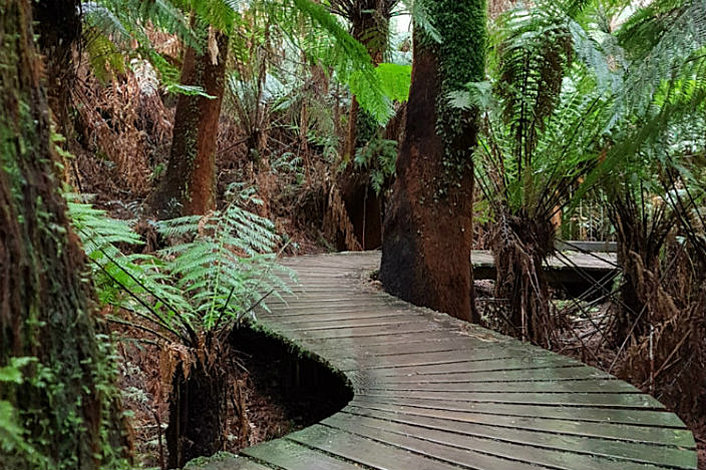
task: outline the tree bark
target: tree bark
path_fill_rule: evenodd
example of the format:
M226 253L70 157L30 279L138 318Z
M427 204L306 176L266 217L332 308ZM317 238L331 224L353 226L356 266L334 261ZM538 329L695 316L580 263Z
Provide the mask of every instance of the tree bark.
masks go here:
M370 183L370 170L355 168L353 161L357 149L376 137L380 129L373 117L361 109L355 96L353 96L350 109L347 133L343 154L348 163L345 170L338 178L338 184L343 201L357 241L363 250L379 248L382 242L382 197L373 190ZM364 45L375 66L383 62L389 36L389 24L392 11L390 7L396 3L388 0L359 0L350 15L353 37ZM353 249L345 243L345 234L339 232L336 241L339 249Z
M620 343L629 336L636 338L643 336L648 332L651 323L664 320L660 314L660 303L665 294L658 280L661 279L660 254L666 242L669 231L679 222L675 216L666 216L651 220L647 213L639 208L643 206L630 195L620 198L616 198L610 202L608 213L616 232L617 248L617 261L622 270L622 282L619 289L621 303L618 309L613 331L616 342Z
M33 362L21 369L24 379L21 383L7 382L0 383L0 400L9 403L17 413L17 423L25 428L23 439L33 450L9 450L0 445L0 458L3 468L24 469L46 468L67 469L88 469L113 467L127 454L129 447L125 433L118 392L114 384L115 368L111 358L111 349L104 336L106 329L96 316L93 287L86 279L85 257L65 215L65 203L59 192L58 159L50 142L50 122L40 57L35 48L30 0L4 0L0 20L0 148L0 367L7 366L13 357L33 357ZM66 2L65 9L75 8L71 2Z
M492 248L496 269L495 298L505 301L505 312L503 316L509 323L503 332L548 348L551 343L551 338L555 328L553 322L552 307L549 301L549 287L542 264L554 250L555 229L551 221L530 217L525 214L517 216L506 211L500 213L493 232Z
M215 364L205 364L199 359L192 365L190 371L185 374L182 368L186 367L183 362L173 379L173 386L169 402L169 424L167 430L167 446L169 450L168 468L180 468L195 457L210 456L224 448L226 439L227 402L229 383L227 369L223 363L229 354L229 350L221 350Z
M227 54L228 36L214 30L210 34L205 26L196 26L202 40L202 49L198 51L192 47L187 47L181 74L181 84L201 87L211 98L183 94L179 96L175 117L171 153L167 169L159 186L151 198L150 204L157 215L161 217L173 217L181 215L202 215L215 208L216 198L216 173L215 162L219 119L225 84L225 71Z
M478 128L475 113L451 108L446 99L447 93L484 77L485 19L485 1L456 2L449 0L435 0L429 3L429 9L442 41L438 44L422 30L415 28L412 80L404 135L397 162L397 178L393 187L393 194L385 215L380 278L388 291L410 302L438 310L467 321L479 322L473 302L472 269L470 259L472 239L473 172L472 153L477 141Z
M46 71L46 85L50 108L53 112L60 130L65 135L71 131L70 114L71 93L75 85L76 79L76 68L73 61L74 47L81 36L82 26L80 15L80 0L44 0L39 2L32 2L33 16L38 23L38 44L40 52L44 55Z

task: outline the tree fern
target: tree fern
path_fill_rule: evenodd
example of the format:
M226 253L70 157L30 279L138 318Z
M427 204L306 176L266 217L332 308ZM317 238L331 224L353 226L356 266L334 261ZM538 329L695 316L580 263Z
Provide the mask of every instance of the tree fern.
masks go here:
M485 132L478 150L481 164L477 166L480 185L491 199L501 204L502 209L544 219L569 202L571 189L594 165L600 142L611 118L605 104L612 102L613 91L620 86L620 70L612 70L607 56L599 44L578 20L581 12L576 2L539 2L531 8L519 7L500 17L493 38L496 45L490 59L490 81L470 84L467 93L454 93L449 98L454 105L464 107L476 106L484 111Z
M276 250L279 240L270 221L240 207L244 202L243 196L223 210L203 217L186 217L157 223L157 228L163 236L181 241L152 255L123 253L116 245L138 247L143 241L134 231L130 222L112 219L71 193L68 197L70 215L88 256L93 262L96 282L103 302L128 309L146 322L146 327L161 339L171 338L193 347L197 346L198 336L218 334L258 305L266 308L266 296L276 297L289 289L282 276L290 273L276 264Z

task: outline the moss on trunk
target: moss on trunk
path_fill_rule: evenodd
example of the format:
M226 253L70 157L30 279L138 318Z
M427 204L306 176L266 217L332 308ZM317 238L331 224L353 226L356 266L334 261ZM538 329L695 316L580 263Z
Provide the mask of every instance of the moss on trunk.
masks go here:
M122 465L128 447L117 388L113 384L115 373L111 350L102 324L96 317L93 288L86 276L85 258L65 214L65 204L59 192L58 162L51 145L47 100L41 79L42 63L35 48L30 1L26 0L5 0L2 5L3 13L0 17L0 100L3 112L0 116L0 300L0 368L12 362L12 357L33 357L33 362L21 368L24 379L20 382L4 382L0 388L0 399L14 408L17 423L25 429L21 438L28 447L9 449L0 445L0 461L5 469L77 469L112 468ZM71 2L66 2L65 9L75 8Z
M382 259L380 277L387 290L413 303L430 307L469 321L479 321L473 303L470 255L472 239L473 171L472 153L476 144L478 129L475 113L453 108L448 102L448 93L463 87L469 82L481 80L484 76L485 48L485 1L457 2L450 0L429 1L428 9L442 42L436 42L422 27L415 28L412 80L407 110L404 138L398 155L396 179L391 200L385 214Z

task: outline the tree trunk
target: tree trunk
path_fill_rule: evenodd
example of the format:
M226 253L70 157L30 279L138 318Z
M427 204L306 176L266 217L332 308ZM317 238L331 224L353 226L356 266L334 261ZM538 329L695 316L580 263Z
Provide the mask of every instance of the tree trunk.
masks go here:
M187 48L182 69L181 84L201 87L211 98L181 94L179 97L176 110L170 159L164 176L158 188L151 198L150 204L159 217L172 217L182 215L204 214L215 208L216 196L216 174L215 161L220 111L224 91L228 38L225 34L197 25L202 42L202 50L198 51L191 47Z
M527 216L519 216L503 213L497 223L492 241L492 248L496 269L495 298L505 300L504 317L507 323L504 332L513 336L547 347L551 344L551 339L554 329L551 307L549 300L549 286L544 274L543 263L554 250L555 229L550 219L543 221Z
M227 355L225 351L219 351L219 360L210 366L197 359L185 375L181 365L173 379L173 386L169 401L169 423L166 434L169 453L169 468L183 467L192 458L212 455L225 448L226 432L227 402L229 381L224 365Z
M373 190L370 183L370 170L355 168L353 161L357 149L376 137L380 130L379 126L373 117L361 109L355 96L353 96L350 109L347 134L344 144L344 158L348 160L348 164L337 180L343 202L357 242L362 249L375 249L380 247L382 240L382 197ZM385 1L368 1L360 0L351 19L353 37L364 45L370 55L375 66L383 62L389 36L389 26L391 11L389 7L393 2ZM345 243L346 235L339 231L336 242L339 249L353 249Z
M627 195L623 198L610 201L609 216L616 232L618 262L623 274L620 290L620 302L613 331L614 339L619 343L629 336L640 337L647 333L650 323L663 320L660 310L661 298L666 295L660 285L660 253L666 241L668 233L677 224L677 219L673 216L658 217L654 214L648 214L632 196Z
M404 135L397 162L397 177L385 217L380 278L388 291L408 301L448 313L458 318L475 322L479 321L473 302L472 270L470 260L472 238L473 172L472 153L477 141L478 128L475 113L452 108L445 98L449 92L461 88L468 82L481 80L484 74L485 22L485 2L481 0L458 2L450 0L429 1L429 11L442 40L439 45L420 28L415 28L412 80Z
M71 129L69 114L69 108L71 100L71 93L76 83L76 68L73 61L74 47L81 36L82 26L80 15L80 0L45 0L32 3L34 19L38 22L38 44L40 52L44 55L47 92L50 108L53 112L60 130L65 136Z
M23 382L1 382L0 403L8 403L17 412L16 423L26 430L21 439L27 446L0 447L0 467L16 469L91 469L118 466L129 450L118 393L114 384L115 372L110 345L105 340L105 329L96 316L92 284L86 280L85 258L65 214L65 203L58 191L58 159L50 143L50 126L46 95L43 89L41 60L35 49L30 0L4 0L0 17L0 102L3 111L0 115L0 298L0 367L7 367L13 357L34 357L33 362L21 368ZM66 2L64 9L74 9L72 2Z

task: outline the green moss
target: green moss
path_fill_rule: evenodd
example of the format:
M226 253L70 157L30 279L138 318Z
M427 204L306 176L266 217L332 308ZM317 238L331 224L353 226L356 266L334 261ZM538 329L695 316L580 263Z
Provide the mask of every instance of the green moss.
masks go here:
M442 192L446 191L443 186L460 185L461 178L467 175L472 167L472 156L476 142L477 124L477 112L460 109L450 104L449 93L465 89L468 83L484 80L487 35L486 28L486 0L429 0L429 10L433 24L442 39L438 43L421 29L421 43L426 47L431 47L439 62L440 90L436 104L437 124L437 132L443 139L445 152L443 162L445 172L444 185L438 189Z
M306 349L305 347L281 333L273 330L263 323L256 321L245 321L243 327L273 339L285 345L291 354L298 358L302 358L311 360L319 364L328 370L336 377L341 380L348 389L353 391L354 387L351 381L344 373L333 366L330 362L318 355Z

